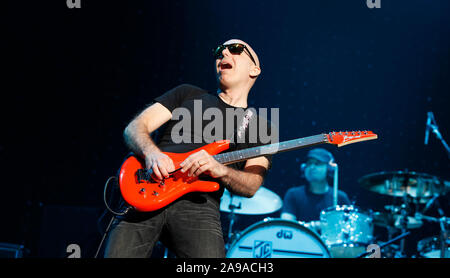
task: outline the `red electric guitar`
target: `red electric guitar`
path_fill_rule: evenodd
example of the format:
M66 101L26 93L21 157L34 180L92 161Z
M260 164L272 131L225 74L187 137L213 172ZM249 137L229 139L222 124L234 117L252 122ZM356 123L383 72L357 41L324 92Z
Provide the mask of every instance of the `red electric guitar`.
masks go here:
M173 161L176 170L170 173L170 177L160 181L155 181L152 177L152 171L146 168L142 159L132 155L125 160L121 167L119 174L119 182L121 193L125 201L136 210L145 212L150 211L155 211L168 205L182 196L190 192L211 192L219 190L219 185L217 182L201 180L196 177L188 177L187 173L181 173L179 165L190 155L201 150L205 150L219 162L225 165L269 154L273 154L277 153L325 143L333 144L339 147L349 144L363 141L376 139L377 135L370 131L358 131L356 132L332 132L327 134L323 134L287 141L240 150L225 153L221 153L229 148L230 140L224 140L212 143L187 153L171 153L165 152Z

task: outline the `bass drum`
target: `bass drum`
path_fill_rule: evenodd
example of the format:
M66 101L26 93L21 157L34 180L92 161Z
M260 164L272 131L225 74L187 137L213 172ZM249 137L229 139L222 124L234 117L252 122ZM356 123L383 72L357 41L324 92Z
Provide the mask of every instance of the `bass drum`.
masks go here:
M331 258L329 251L319 235L313 231L295 221L280 219L272 219L268 218L260 222L255 223L240 233L235 241L231 245L226 256L228 258Z

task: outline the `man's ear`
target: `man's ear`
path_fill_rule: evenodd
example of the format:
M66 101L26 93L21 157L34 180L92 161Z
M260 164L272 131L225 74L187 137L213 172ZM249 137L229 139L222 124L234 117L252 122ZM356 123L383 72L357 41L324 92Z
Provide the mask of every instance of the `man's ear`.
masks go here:
M257 66L253 66L253 67L250 72L250 77L255 78L259 76L261 72L261 69Z

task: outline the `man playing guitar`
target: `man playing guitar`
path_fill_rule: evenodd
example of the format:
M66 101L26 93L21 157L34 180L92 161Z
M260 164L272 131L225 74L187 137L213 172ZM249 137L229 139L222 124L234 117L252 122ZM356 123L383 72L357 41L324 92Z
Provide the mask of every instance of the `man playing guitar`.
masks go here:
M252 197L263 183L266 172L270 167L271 159L270 155L253 158L227 166L218 162L206 151L202 150L192 154L180 164L181 172L193 177L201 176L217 181L220 185L220 190L210 193L191 192L162 209L150 212L132 211L122 218L116 218L110 231L104 257L150 257L155 243L160 240L178 257L225 257L225 251L219 209L220 198L225 188L236 195ZM247 99L250 91L261 71L258 56L248 44L240 40L232 39L217 47L214 53L216 74L219 87L217 93L211 93L194 86L185 84L177 87L156 98L154 103L145 109L129 123L124 132L125 142L132 152L143 159L147 168L152 170L154 179L161 181L169 177L170 173L176 170L172 159L163 152L181 153L190 151L207 144L202 132L208 121L195 118L195 101L201 101L203 112L208 108L214 107L224 112L227 109L239 109L243 114L248 106ZM201 121L200 135L194 128L188 129L183 128L183 138L188 138L187 142L176 143L173 139L175 129L180 118L174 120L175 109L182 107L190 111L194 122ZM158 146L151 138L151 134L161 127L165 128ZM245 142L235 144L236 150L261 145L259 140L255 143ZM223 130L224 139L235 138L239 123L234 130ZM258 122L263 120L258 115L253 116ZM225 129L227 122L221 126Z

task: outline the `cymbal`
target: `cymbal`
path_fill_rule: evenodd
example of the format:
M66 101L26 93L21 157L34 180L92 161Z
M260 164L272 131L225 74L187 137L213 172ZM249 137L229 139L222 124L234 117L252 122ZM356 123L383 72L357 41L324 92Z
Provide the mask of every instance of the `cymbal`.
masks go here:
M253 197L249 198L239 196L231 194L226 188L221 199L220 207L220 211L227 212L232 212L232 208L234 208L233 212L237 214L252 215L267 214L272 213L277 211L281 208L283 203L280 197L275 193L264 187L260 187Z
M376 226L385 227L385 228L392 227L399 229L403 228L402 227L401 221L402 219L400 214L394 214L387 212L375 212L371 215L373 216L373 221ZM411 216L407 216L407 220L406 227L408 229L415 229L420 228L423 224L422 220L415 218Z
M361 185L368 190L379 194L397 197L402 197L406 194L408 196L419 200L419 202L425 203L427 198L434 196L434 194L445 194L450 190L449 182L443 181L439 178L428 174L404 171L393 171L391 172L382 172L370 174L363 177L358 180Z

